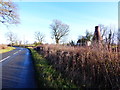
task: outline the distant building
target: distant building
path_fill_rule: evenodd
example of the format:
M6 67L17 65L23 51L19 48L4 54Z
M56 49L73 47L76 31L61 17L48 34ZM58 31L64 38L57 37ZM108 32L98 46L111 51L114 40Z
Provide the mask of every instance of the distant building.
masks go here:
M83 42L79 42L79 41L78 39L77 45L80 46L90 46L92 42L90 41Z
M94 35L92 40L96 42L101 42L103 39L100 32L100 27L99 26L95 26L95 30Z
M87 41L86 44L86 46L90 46L91 45L91 41Z
M92 41L86 41L84 36L83 38L78 40L77 43L77 45L82 46L89 46L94 43L100 43L104 40L103 39L100 32L100 27L99 26L95 26L95 30L94 35Z

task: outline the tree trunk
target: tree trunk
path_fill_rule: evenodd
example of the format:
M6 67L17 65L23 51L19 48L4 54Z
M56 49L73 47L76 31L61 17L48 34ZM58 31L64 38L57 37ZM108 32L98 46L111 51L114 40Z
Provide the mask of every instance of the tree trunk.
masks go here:
M56 44L59 44L59 39L56 39Z

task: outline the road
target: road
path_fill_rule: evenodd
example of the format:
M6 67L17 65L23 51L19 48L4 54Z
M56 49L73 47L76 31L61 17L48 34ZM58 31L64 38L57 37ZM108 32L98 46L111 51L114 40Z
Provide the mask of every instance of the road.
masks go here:
M37 87L36 84L33 65L30 53L28 49L24 48L16 47L16 49L9 52L5 53L2 54L2 60L1 58L0 63L2 63L2 88L35 88Z

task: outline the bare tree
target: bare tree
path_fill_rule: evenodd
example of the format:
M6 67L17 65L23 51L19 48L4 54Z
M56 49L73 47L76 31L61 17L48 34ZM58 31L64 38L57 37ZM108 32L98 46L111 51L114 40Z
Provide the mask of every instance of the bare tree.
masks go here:
M10 42L11 46L13 46L13 44L17 41L17 37L16 34L15 34L12 32L8 32L4 35L6 35L8 41Z
M12 1L11 3L11 0L6 1L8 0L4 1L5 0L0 0L0 22L4 24L18 24L19 22L19 15L17 13L17 9L18 11L16 4L15 5Z
M53 22L54 23L50 24L50 29L52 29L52 38L54 38L56 42L56 44L59 44L59 41L64 37L68 35L69 31L69 25L65 24L58 20L53 20Z
M97 25L100 27L100 30L102 38L104 38L104 36L105 36L107 31L107 27L105 25L101 24Z
M99 24L100 28L101 35L105 42L109 44L110 44L114 43L116 36L116 34L115 29L116 31L115 26L111 25L113 26L110 25L109 27L101 24Z
M45 35L38 31L36 33L35 31L34 37L35 35L35 39L39 42L37 43L42 43L44 41Z
M120 27L118 30L117 40L118 38L118 45L120 45Z

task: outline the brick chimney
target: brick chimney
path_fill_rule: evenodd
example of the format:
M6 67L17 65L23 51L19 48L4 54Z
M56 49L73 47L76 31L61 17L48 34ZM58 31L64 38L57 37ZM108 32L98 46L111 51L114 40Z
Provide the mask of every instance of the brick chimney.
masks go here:
M93 38L93 42L94 41L100 42L102 39L100 31L100 27L99 26L95 26L95 30Z

